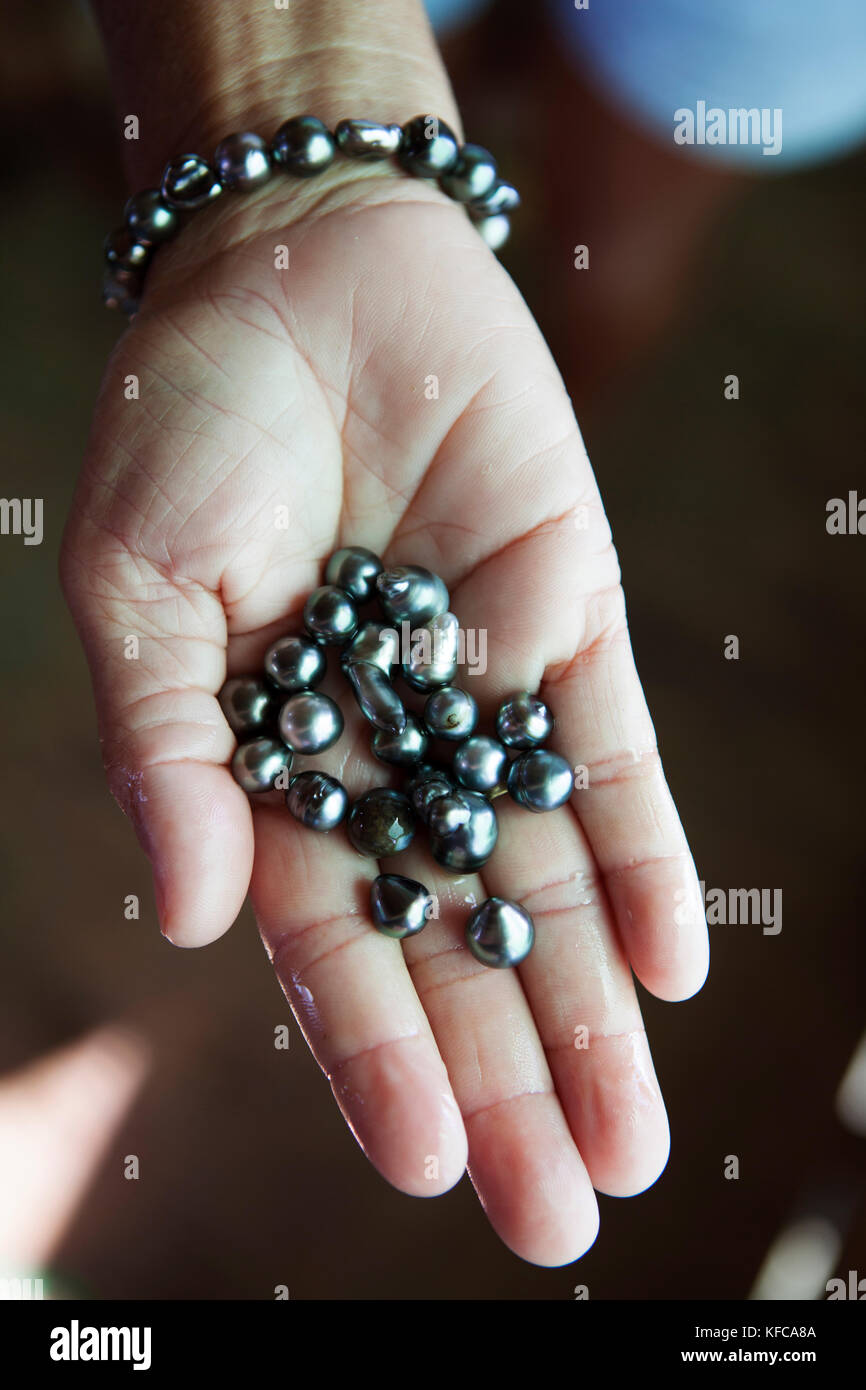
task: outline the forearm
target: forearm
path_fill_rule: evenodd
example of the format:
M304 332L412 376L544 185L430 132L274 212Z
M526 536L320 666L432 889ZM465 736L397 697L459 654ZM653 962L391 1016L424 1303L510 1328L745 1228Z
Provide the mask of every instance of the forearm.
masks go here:
M460 131L456 107L421 0L289 0L288 9L277 9L272 0L170 0L93 0L105 43L120 116L136 115L140 138L123 142L129 183L136 187L155 181L169 156L190 151L209 155L222 136L243 128L269 137L283 120L294 114L314 114L332 125L343 116L356 116L400 123L419 113L436 114Z

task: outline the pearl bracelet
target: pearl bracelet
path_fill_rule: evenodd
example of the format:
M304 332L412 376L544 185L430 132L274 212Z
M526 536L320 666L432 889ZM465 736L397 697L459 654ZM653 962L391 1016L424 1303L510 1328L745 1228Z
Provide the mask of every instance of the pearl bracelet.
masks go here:
M342 119L332 132L318 119L311 116L293 117L282 124L270 144L259 135L247 132L231 134L218 145L212 163L193 153L170 160L164 171L160 187L146 189L129 197L124 212L124 223L105 238L104 303L132 317L138 309L146 271L156 246L174 237L182 225L182 216L210 204L226 190L248 192L267 182L278 168L295 177L310 177L329 167L338 152L347 157L366 161L394 159L404 171L417 177L436 180L446 194L463 205L488 246L496 252L506 241L510 230L509 213L520 205L519 195L513 187L499 178L495 160L485 148L471 144L461 145L445 121L420 114L402 126L357 119Z

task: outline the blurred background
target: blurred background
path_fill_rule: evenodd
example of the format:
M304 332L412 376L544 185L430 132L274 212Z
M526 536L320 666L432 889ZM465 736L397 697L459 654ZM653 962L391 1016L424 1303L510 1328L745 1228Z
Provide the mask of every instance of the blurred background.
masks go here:
M296 1299L570 1299L581 1284L593 1299L823 1297L827 1278L866 1272L866 1057L836 1095L866 1022L863 981L864 536L827 534L827 501L865 488L866 163L856 111L821 151L746 166L676 147L591 59L570 53L553 16L508 2L479 7L442 39L470 138L490 146L525 197L503 258L547 335L573 399L618 542L637 657L670 780L706 887L782 890L782 931L765 935L760 925L713 925L711 977L699 997L672 1007L640 994L672 1130L671 1162L655 1187L634 1199L600 1198L601 1236L582 1262L559 1270L535 1269L512 1256L488 1226L468 1181L435 1202L393 1192L358 1151L276 985L248 909L227 937L196 954L175 950L158 934L147 863L104 785L87 671L56 581L57 550L102 367L121 324L99 305L100 245L125 195L119 164L119 133L98 40L85 9L52 0L8 10L0 66L4 140L0 290L4 497L44 497L44 543L0 536L5 783L2 865L4 916L0 1002L0 1242L11 1273L55 1272L56 1286L106 1298L271 1298L280 1284ZM822 74L803 90L817 104L836 78L824 54ZM274 1049L274 1028L289 1023L289 1049ZM575 246L589 246L590 269L574 269ZM728 636L739 637L739 660L724 659ZM739 377L739 399L724 397L729 375ZM689 45L681 30L669 40L682 58ZM130 894L140 900L139 918L124 915Z

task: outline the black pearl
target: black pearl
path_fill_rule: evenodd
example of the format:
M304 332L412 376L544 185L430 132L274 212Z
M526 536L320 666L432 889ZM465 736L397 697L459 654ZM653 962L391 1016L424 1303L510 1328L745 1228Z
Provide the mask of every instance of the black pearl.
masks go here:
M116 270L139 271L146 269L152 253L152 248L134 239L126 226L120 226L110 233L104 241L104 252L106 261L111 268Z
M521 692L507 699L500 705L496 718L497 733L503 744L510 748L524 750L536 747L545 741L553 731L554 723L553 717L548 707L539 697L528 692Z
M426 821L431 834L436 837L449 837L468 823L472 814L472 809L459 791L455 791L431 800L426 809Z
M508 183L499 181L489 194L482 198L471 203L469 210L472 218L483 218L512 212L520 206L520 197L516 189Z
M324 170L332 163L336 148L334 137L321 120L312 116L300 116L289 119L278 128L271 145L271 152L275 163L296 177L310 177Z
M397 662L399 655L399 636L393 629L376 622L365 622L341 653L341 664L344 668L360 663L376 666L386 675L390 673L392 666Z
M166 166L162 176L161 194L164 201L171 207L181 211L192 211L202 208L221 195L223 188L213 167L198 154L186 154L171 160Z
M360 546L353 546L337 550L329 559L325 569L325 580L327 584L337 586L347 591L357 603L366 603L374 597L376 590L376 580L383 568L381 560L372 551Z
M327 660L320 646L309 638L297 635L289 635L278 639L268 650L265 656L264 667L266 674L279 690L286 693L292 693L315 686L323 679L327 669Z
M505 214L498 214L474 220L475 227L488 247L495 252L505 245L510 235L510 220Z
M498 897L491 897L474 909L470 915L466 928L466 942L473 956L483 964L495 968L514 967L527 957L534 943L534 927L531 916L520 904Z
M275 780L281 773L287 776L291 768L293 757L292 752L279 740L265 736L259 736L248 741L240 743L233 756L231 764L232 774L244 790L251 793L258 793L273 790Z
M562 806L569 798L573 789L573 774L570 766L560 755L545 749L535 749L521 754L510 766L508 776L508 791L517 803L533 812L545 812Z
M401 735L406 727L408 716L402 701L387 676L375 665L357 661L344 667L344 673L351 686L361 713L375 727L393 735Z
M220 142L215 152L213 163L218 177L224 188L243 192L250 191L270 180L272 170L267 143L261 136L250 132L239 132L230 135Z
M497 181L497 167L493 156L483 147L467 143L461 148L457 162L451 170L440 177L440 187L454 200L463 203L484 199L492 193Z
M125 223L132 238L137 242L149 246L164 242L172 237L178 229L179 223L177 213L163 201L158 189L146 189L129 197L124 210Z
M396 790L382 787L374 789L362 795L352 806L347 826L350 841L359 852L372 857L381 858L404 850L412 841L415 825L415 816L408 798Z
M469 693L453 686L447 686L433 692L428 698L424 708L424 722L431 735L450 741L457 741L469 737L476 727L478 716L477 703Z
M255 677L243 676L232 678L225 682L218 696L219 704L230 727L237 738L244 739L271 730L275 723L279 708L279 699L263 681Z
M402 131L400 125L388 125L362 119L343 119L336 125L334 133L339 150L346 156L368 160L380 160L397 153L402 139Z
M307 600L303 612L303 622L309 633L316 641L328 645L341 645L354 636L358 626L358 615L353 601L344 590L332 585L325 585L314 590Z
M439 798L450 795L454 788L453 781L444 770L429 764L423 764L414 771L413 776L406 785L405 791L410 800L416 815L422 820L426 822L429 808L433 802Z
M475 735L459 745L454 754L453 770L457 781L461 786L489 797L495 796L505 792L507 787L508 761L506 749L494 738L483 735Z
M445 122L431 116L419 115L402 126L402 139L397 158L403 168L417 177L436 178L450 171L456 163L459 155L459 146L455 134Z
M104 272L102 286L103 303L110 309L116 309L130 317L138 311L143 285L143 276L136 271L109 268Z
M450 684L457 673L459 649L459 622L454 614L446 612L438 615L412 631L409 654L402 667L404 678L413 689L426 691Z
M301 691L289 697L281 707L278 722L280 736L295 753L308 755L323 751L335 744L343 732L344 720L338 705L328 696L316 691Z
M456 872L468 872L480 868L492 854L498 838L498 824L494 807L483 795L462 789L456 794L467 803L471 813L468 819L447 834L439 836L431 835L431 849L433 856L440 865ZM428 808L428 818L432 811L435 801Z
M321 832L326 832L336 827L344 819L348 806L348 797L345 787L336 779L320 771L308 770L293 777L285 794L286 804L291 814L309 828Z
M411 767L420 762L426 753L428 742L427 735L414 715L408 714L404 729L398 734L379 729L374 734L371 741L371 752L382 762L396 766Z
M390 622L398 624L408 620L411 624L422 624L447 611L449 604L448 590L441 578L423 567L411 565L393 567L381 573L376 580L379 599L385 614Z
M431 903L431 896L423 884L401 875L379 875L371 886L371 913L374 926L385 935L397 939L417 934L426 924Z

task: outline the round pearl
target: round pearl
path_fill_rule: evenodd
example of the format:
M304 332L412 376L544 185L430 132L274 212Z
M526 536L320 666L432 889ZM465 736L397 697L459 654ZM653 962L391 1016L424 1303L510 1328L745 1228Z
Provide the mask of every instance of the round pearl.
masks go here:
M132 238L137 242L150 246L163 242L171 238L178 231L179 221L176 212L163 201L159 189L148 189L133 195L128 199L124 211L125 223Z
M220 196L223 189L214 169L207 161L195 154L185 154L171 161L166 165L162 178L161 193L164 200L170 207L183 211L192 211L202 208Z
M334 138L321 120L311 116L300 116L289 119L280 126L273 139L271 146L272 157L277 164L295 177L310 177L324 170L332 163L336 148Z
M458 161L459 147L455 134L443 120L427 115L418 115L403 126L398 161L405 170L418 177L435 178L450 171Z
M455 791L435 798L427 805L426 818L430 834L439 838L450 836L467 824L471 817L472 811L469 805L459 792Z
M125 225L111 232L106 238L103 245L106 262L112 269L129 271L144 270L149 262L152 252L152 248L134 239Z
M383 568L381 560L372 551L360 546L338 549L328 560L325 570L325 580L327 584L337 586L347 591L357 603L366 603L374 597L376 590L376 580Z
M379 875L371 886L371 913L374 926L385 935L397 939L417 934L426 924L431 903L431 897L426 887L419 882L400 875Z
M400 125L388 125L361 119L343 119L337 125L334 132L337 144L341 152L346 156L368 160L380 160L398 152L402 138L402 131Z
M516 189L512 185L500 180L487 196L471 203L469 211L473 218L483 218L512 212L520 206L521 199Z
M471 813L469 819L448 834L440 836L431 835L431 849L433 856L440 865L456 872L467 872L480 868L492 854L498 837L498 824L494 807L484 796L468 790L461 790L458 794L468 805Z
M344 819L348 806L348 797L345 787L336 779L320 771L308 770L293 777L285 794L286 804L291 814L309 828L321 832L326 832L336 827Z
M218 696L219 704L232 731L238 739L245 739L270 730L275 723L279 706L273 691L261 680L255 677L243 676L232 678L225 682Z
M495 252L505 245L510 235L510 219L504 214L478 218L474 223L476 229L488 247Z
M261 136L248 132L238 132L230 135L220 142L215 152L213 163L218 177L223 187L240 192L250 191L268 181L272 174L272 170L267 143Z
M414 834L415 818L410 802L405 795L393 789L380 787L363 794L352 806L347 826L350 842L359 852L372 857L381 858L404 850L411 842Z
M497 181L497 167L493 156L483 147L472 144L466 144L461 148L457 162L451 170L440 177L440 187L454 200L463 203L483 199L492 193Z
M569 798L573 789L573 774L570 766L560 755L545 749L535 749L522 754L511 764L508 774L508 791L517 803L533 812L545 812L562 806Z
M491 897L474 909L468 920L466 928L466 942L473 956L483 964L495 968L504 968L516 965L526 958L532 948L534 940L534 927L531 916L518 904L499 897Z
M376 580L379 599L386 617L393 624L399 624L406 620L413 624L423 624L448 611L449 601L448 590L440 577L421 566L396 566L381 573Z
M244 790L250 793L266 792L274 789L274 781L280 773L289 773L293 758L292 752L276 739L264 735L239 744L232 758L231 767L232 774Z
M304 636L289 635L278 639L268 650L265 656L264 665L266 674L279 690L286 693L292 693L315 686L323 679L327 669L327 660L320 646Z
M398 766L411 767L420 762L426 752L428 744L427 735L414 715L408 713L403 731L398 734L379 729L374 733L371 742L371 750L376 758L387 764Z
M478 708L473 696L455 686L447 686L432 693L427 700L424 709L424 723L432 736L451 741L457 741L469 737L477 726Z
M325 585L314 590L307 600L303 612L303 622L309 633L316 641L328 645L340 645L348 641L357 631L358 617L354 602L344 590L332 585Z
M524 750L536 747L545 741L552 733L554 721L549 709L540 698L527 692L521 692L504 701L500 706L496 718L497 733L503 744L510 748Z
M289 697L281 708L278 721L280 736L293 752L306 755L320 752L332 746L342 734L344 725L342 713L334 701L327 696L318 692L303 691Z
M131 317L138 311L143 285L142 275L138 271L108 268L104 273L102 287L103 302L108 308L115 309Z
M489 796L496 796L506 791L508 762L506 750L497 740L485 735L476 735L463 742L455 751L453 766L454 774L459 784L469 790Z

